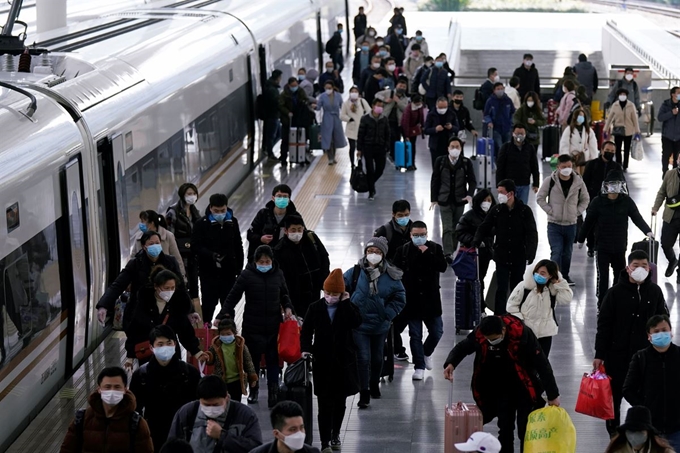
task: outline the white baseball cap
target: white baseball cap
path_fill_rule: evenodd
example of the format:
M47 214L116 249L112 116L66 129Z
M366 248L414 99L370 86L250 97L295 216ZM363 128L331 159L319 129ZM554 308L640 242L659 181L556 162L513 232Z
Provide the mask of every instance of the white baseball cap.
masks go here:
M458 450L465 452L499 453L501 449L501 445L497 438L490 434L485 432L476 432L471 435L467 442L454 444Z

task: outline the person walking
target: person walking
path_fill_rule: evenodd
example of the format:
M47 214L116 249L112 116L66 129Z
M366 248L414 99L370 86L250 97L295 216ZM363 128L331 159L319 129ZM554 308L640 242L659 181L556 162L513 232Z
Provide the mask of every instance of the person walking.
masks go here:
M640 90L638 84L634 79L635 77L633 67L625 67L623 77L613 84L609 92L606 105L613 106L620 95L620 89L625 89L629 99L633 104L636 111L639 115L641 111L640 94Z
M272 189L271 198L262 209L259 210L251 223L251 225L247 232L247 238L249 243L248 252L248 261L252 262L255 250L261 245L269 245L273 250L285 235L285 219L289 216L301 216L291 198L292 190L287 184L278 184Z
M354 25L353 31L355 39L357 42L359 37L365 35L367 28L367 17L364 11L364 7L360 6L358 9L358 14L355 16L353 21Z
M497 157L496 162L497 169L496 174L498 180L508 179L512 180L516 184L517 190L516 195L524 204L528 204L529 192L531 186L534 193L538 192L540 181L538 162L536 151L534 147L526 141L526 128L522 125L514 125L512 131L512 141L503 144ZM533 178L533 186L530 185Z
M570 80L565 80L562 86L563 92L564 94L560 100L559 105L556 112L559 124L563 129L568 126L571 121L572 113L575 107L575 104L579 102L576 98L576 85L574 81Z
M290 77L287 82L279 98L279 106L282 128L282 139L280 156L280 160L283 165L287 165L289 149L289 137L291 128L301 128L306 130L305 137L309 137L313 120L312 113L312 107L305 91L300 89L299 80L295 77ZM299 163L296 159L294 163Z
M493 84L493 93L486 102L484 109L484 123L487 129L484 136L491 135L494 141L494 152L497 157L501 146L510 140L513 128L512 119L515 112L514 106L510 98L505 94L504 85L499 82Z
M540 138L539 133L541 128L546 125L546 120L543 114L542 108L539 96L535 92L531 91L526 94L523 104L516 111L513 117L514 124L520 124L525 126L526 134L525 141L536 149L540 143Z
M372 104L372 108L371 113L363 116L360 121L357 139L357 159L364 159L366 164L366 171L369 184L369 189L368 200L374 200L376 192L376 183L382 175L386 164L386 158L390 141L390 129L388 119L382 115L383 111L383 103L380 99L375 99ZM358 160L356 164L360 165L360 161Z
M459 128L457 117L453 110L449 106L448 98L442 97L436 101L436 109L429 111L426 119L424 133L429 136L428 143L431 155L432 169L436 168L435 163L438 157L448 155L449 138L457 135Z
M572 159L575 172L582 176L586 164L590 161L598 157L598 151L597 138L587 119L587 114L583 108L577 107L573 113L571 123L565 127L560 141L559 150L559 155L567 155Z
M350 90L348 99L343 103L340 115L341 121L346 122L345 134L349 143L349 155L352 168L356 165L354 160L357 144L359 125L362 117L371 112L371 108L367 101L361 97L358 87L354 86Z
M157 232L160 236L162 251L167 255L174 257L179 267L181 277L186 277L186 273L182 256L178 248L175 235L166 228L167 224L165 218L153 210L145 210L140 213L139 217L140 221L139 226L139 230L134 237L134 244L131 256L133 257L143 249L141 242L141 237L148 231Z
M678 260L674 251L674 247L678 239L680 232L680 210L677 209L680 205L680 170L674 169L665 173L662 183L658 191L652 210L652 215L656 216L661 205L665 203L664 207L663 220L661 234L661 247L669 263L664 276L671 277L673 273L678 266ZM680 272L676 281L680 283Z
M639 141L641 138L637 112L634 104L628 100L629 91L625 88L621 88L617 91L618 101L611 106L608 113L604 128L606 138L613 135L616 146L616 161L621 164L625 172L628 168L631 144L633 139ZM622 157L622 146L623 148L623 160Z
M467 132L471 133L476 140L478 134L471 120L469 109L463 104L464 98L464 93L460 90L454 90L452 98L452 107L455 114L456 114L459 126L458 137L462 140L464 145L467 141Z
M417 148L416 144L418 136L424 138L425 116L425 112L423 108L423 101L422 96L418 94L413 94L410 99L410 102L404 110L402 115L401 124L401 130L405 140L407 140L411 143L412 155L412 166L407 170L416 170L416 160Z
M324 82L324 92L319 96L316 106L316 110L323 110L323 115L321 125L321 139L323 148L328 157L328 165L335 165L335 154L337 149L347 146L347 144L344 133L342 129L342 122L340 118L340 113L342 106L342 96L337 92L335 84L331 81Z
M668 170L669 159L673 158L672 166L674 169L678 167L678 160L680 157L680 122L678 114L680 107L680 87L675 86L670 91L670 99L665 100L659 109L658 119L662 124L662 155L661 159L662 175Z
M599 82L597 70L587 58L587 56L583 53L578 56L578 63L572 68L577 78L579 84L585 88L586 94L590 100L592 100L597 91Z
M534 63L532 54L527 53L523 55L523 64L514 70L513 76L519 78L519 86L518 91L521 99L524 99L526 95L530 90L540 95L540 79L539 74Z
M445 56L440 55L435 60L434 64L427 73L423 73L420 84L425 91L425 99L429 110L434 110L440 98L448 99L451 94L451 81L448 73L444 66L445 60Z

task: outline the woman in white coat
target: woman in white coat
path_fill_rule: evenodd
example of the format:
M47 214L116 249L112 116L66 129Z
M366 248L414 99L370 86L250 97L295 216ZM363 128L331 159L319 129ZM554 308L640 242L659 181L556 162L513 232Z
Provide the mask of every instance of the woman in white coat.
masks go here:
M540 260L533 269L529 268L525 274L524 281L519 283L512 293L508 301L507 308L508 313L518 317L534 332L547 358L551 349L552 339L558 332L558 325L555 314L554 308L556 304L566 305L571 302L573 295L568 283L559 272L557 264L550 260Z
M569 154L573 160L575 169L579 175L582 175L587 162L598 157L598 145L596 136L588 121L588 117L584 109L579 108L573 112L571 124L565 127L560 141L559 154Z
M354 156L356 149L359 125L361 117L371 111L371 108L366 100L361 97L358 89L355 85L350 90L348 99L342 105L340 116L341 121L346 122L345 134L349 142L349 155L352 168L354 168Z
M147 231L156 231L160 236L162 249L164 254L172 256L177 260L182 276L186 280L186 272L184 266L184 262L178 248L174 234L166 229L167 225L164 217L152 210L141 211L139 216L140 220L139 227L139 231L135 234L132 254L133 258L143 247L140 241L143 234Z

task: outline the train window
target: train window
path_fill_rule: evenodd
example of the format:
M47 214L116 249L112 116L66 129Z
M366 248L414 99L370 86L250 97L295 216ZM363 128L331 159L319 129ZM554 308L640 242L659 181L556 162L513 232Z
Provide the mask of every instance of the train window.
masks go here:
M7 232L9 233L20 227L20 222L19 207L18 202L8 207L6 210Z
M132 132L130 131L125 134L125 148L128 153L132 151L133 149L133 141Z

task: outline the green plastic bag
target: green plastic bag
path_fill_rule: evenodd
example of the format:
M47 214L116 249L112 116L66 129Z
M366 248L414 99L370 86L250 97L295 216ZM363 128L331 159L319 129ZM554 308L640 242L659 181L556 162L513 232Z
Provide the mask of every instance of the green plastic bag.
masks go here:
M551 156L550 161L550 166L552 171L554 171L557 169L558 163L558 159L559 155L555 154L556 155Z
M532 412L529 416L524 442L524 453L576 453L576 430L566 410L560 407L553 406L549 406Z

